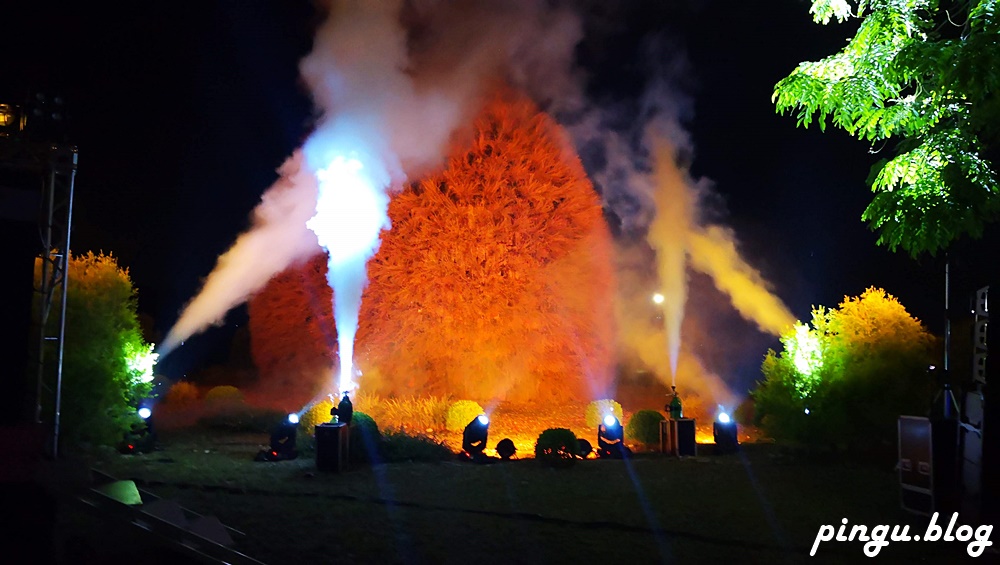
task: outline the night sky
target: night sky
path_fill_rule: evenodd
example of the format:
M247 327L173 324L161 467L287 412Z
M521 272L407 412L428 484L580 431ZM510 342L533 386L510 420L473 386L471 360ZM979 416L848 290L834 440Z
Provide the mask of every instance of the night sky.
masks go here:
M128 269L139 292L139 310L153 318L157 334L166 333L219 256L248 225L248 214L276 177L275 170L308 134L312 108L298 77L297 62L309 51L318 15L307 2L229 1L198 3L131 3L114 10L90 4L23 3L4 19L20 33L2 33L0 48L6 59L0 74L0 93L5 101L35 90L60 93L69 105L70 140L80 148L72 249L113 252ZM593 96L627 101L644 82L636 63L643 41L655 36L682 64L675 87L693 102L683 121L693 145L692 175L713 181L717 219L734 229L746 259L763 273L797 318L807 319L812 305L832 306L870 286L882 286L938 334L943 328L944 262L941 257L916 259L875 246L876 236L859 219L871 196L864 182L875 159L867 144L836 130L796 129L794 117L778 117L770 100L774 84L801 62L835 52L853 32L849 25L820 27L811 22L806 1L742 2L707 1L594 3L579 54L591 72ZM224 358L233 329L246 318L242 308L230 313L227 326L192 339L169 360L175 376ZM971 248L955 254L953 289L989 284L984 257ZM753 372L767 347L778 346L774 338L756 335L759 352L738 363ZM965 304L965 294L952 299Z

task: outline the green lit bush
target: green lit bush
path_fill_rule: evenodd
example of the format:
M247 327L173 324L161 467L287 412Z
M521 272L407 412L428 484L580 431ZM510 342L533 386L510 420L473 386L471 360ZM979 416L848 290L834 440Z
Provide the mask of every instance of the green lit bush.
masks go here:
M624 421L624 417L623 410L620 404L612 399L603 399L590 402L586 409L585 415L586 425L590 428L597 428L603 420L604 416L610 412L614 414L620 422Z
M926 371L938 347L933 336L893 297L881 289L869 288L859 297L848 297L835 309L815 308L811 324L797 324L781 336L783 352L768 351L761 368L764 378L752 393L755 421L771 438L809 445L870 452L891 452L896 446L898 416L908 414L924 415L933 397L935 384Z
M554 467L567 467L574 464L579 450L578 440L571 430L564 428L551 428L542 432L536 440L535 449L535 458L544 464Z
M354 412L350 426L349 455L351 463L373 463L379 461L382 438L377 424L374 419L362 412Z
M654 446L659 444L660 436L660 423L666 419L664 415L658 411L646 409L636 412L629 420L624 430L626 439L648 446Z
M447 445L430 437L423 435L411 435L403 432L391 431L382 435L381 454L384 461L389 462L417 461L422 462L435 462L453 459L455 455Z
M460 400L451 404L447 410L445 422L447 430L454 432L462 432L471 421L484 412L483 408L477 402L469 400Z

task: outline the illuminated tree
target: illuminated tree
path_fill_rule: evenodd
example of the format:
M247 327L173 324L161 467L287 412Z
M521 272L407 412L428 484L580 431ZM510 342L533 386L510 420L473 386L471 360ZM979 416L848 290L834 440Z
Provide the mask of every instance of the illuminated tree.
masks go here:
M896 418L902 414L924 415L929 407L935 384L926 371L935 351L934 337L896 299L881 289L869 288L860 297L846 297L837 309L814 308L811 325L799 324L781 336L782 352L768 351L762 365L763 380L754 392L755 416L770 435L779 438L867 448L894 439Z
M144 342L136 313L137 297L127 270L119 267L115 258L110 255L88 253L73 257L69 260L65 334L60 414L60 439L66 446L84 443L114 445L121 441L132 425L137 424L136 402L150 393L153 375L152 370L156 355L152 353L153 345ZM54 369L44 376L46 393L43 397L43 408L46 414L52 414L56 386ZM54 335L58 312L49 317L50 335ZM40 260L36 269L36 285L41 280ZM46 359L55 359L56 350L46 351Z
M571 146L553 121L525 99L506 92L487 104L441 172L411 184L394 197L388 209L393 228L382 233L380 249L368 264L369 284L364 294L355 351L363 390L384 395L430 394L478 399L588 399L605 393L611 379L613 335L611 239L602 215L601 203ZM329 352L335 350L328 289L322 297L316 289L325 287L325 257L320 253L304 267L296 267L275 279L250 303L252 349L263 379L289 371L288 366L330 363Z
M333 352L336 348L336 331L332 316L332 292L326 281L327 263L325 253L317 246L317 253L304 263L292 266L276 276L248 302L251 356L257 369L258 381L252 391L255 399L266 399L270 406L284 406L284 410L295 410L309 402L329 381L334 363Z
M776 85L773 98L779 113L795 113L799 126L808 127L815 119L822 130L828 121L878 148L888 139L899 139L895 156L877 163L870 181L875 197L862 216L879 235L878 243L894 250L899 246L914 256L924 252L935 253L963 235L980 237L985 224L996 219L1000 204L997 170L1000 106L996 93L999 87L1000 27L995 0L964 0L945 5L935 0L813 0L811 11L817 23L860 19L858 30L842 51L820 61L804 62Z
M361 383L381 391L399 393L416 390L484 399L592 398L594 390L603 391L609 382L613 339L611 243L599 198L558 126L526 99L507 93L495 97L475 122L471 143L452 154L444 171L409 186L390 203L391 232L386 233L378 253L369 264L370 285L365 295L358 339L363 357L379 372Z

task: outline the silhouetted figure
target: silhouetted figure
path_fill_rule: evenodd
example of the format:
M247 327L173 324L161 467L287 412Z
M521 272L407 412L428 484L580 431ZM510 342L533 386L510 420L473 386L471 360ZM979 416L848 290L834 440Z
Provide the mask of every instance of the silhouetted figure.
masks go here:
M336 416L338 421L349 426L351 423L353 416L353 405L348 396L348 392L345 391L341 400L338 406L331 409L331 415Z
M484 452L487 444L489 421L488 417L482 413L469 423L463 431L463 456L475 462L487 462L489 459Z
M620 423L616 417L612 415L607 415L600 425L598 431L598 445L597 454L599 458L610 458L621 459L630 454L630 450L624 445L623 438L623 429Z

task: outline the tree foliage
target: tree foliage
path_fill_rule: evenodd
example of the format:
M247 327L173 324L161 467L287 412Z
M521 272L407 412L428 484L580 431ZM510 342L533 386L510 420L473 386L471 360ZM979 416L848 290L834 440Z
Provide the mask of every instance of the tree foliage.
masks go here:
M258 381L253 387L253 395L268 399L268 404L294 410L307 403L324 390L332 377L333 353L336 348L336 330L332 315L332 292L326 281L327 256L317 246L317 253L304 263L294 265L271 279L265 287L248 301L251 357L257 369Z
M155 355L142 336L137 315L137 295L126 268L120 268L114 256L90 253L71 257L68 267L68 281L60 414L60 438L65 445L78 445L82 443L114 445L121 441L132 426L139 423L135 404L150 393ZM53 370L44 375L46 393L43 397L43 408L46 414L53 413L57 374ZM58 315L56 311L47 321L48 335L56 335ZM46 359L54 360L57 354L54 348L46 352ZM36 267L36 283L40 281L41 269ZM55 369L55 363L47 363L48 367Z
M773 100L779 113L793 113L802 128L816 122L822 130L828 122L880 148L885 140L898 139L895 154L875 165L869 180L875 196L861 218L879 233L878 243L895 251L899 246L913 256L926 252L933 254L964 235L978 238L1000 210L997 163L1000 74L1000 22L997 18L996 0L961 0L947 5L936 0L813 0L811 11L816 23L860 19L857 31L840 52L819 61L804 62L775 86Z
M465 136L466 143L456 145L442 171L403 188L389 203L391 230L384 231L378 252L368 263L369 284L363 296L355 352L363 391L389 396L435 395L477 399L567 399L590 397L593 390L604 392L612 377L614 332L611 239L603 217L600 199L558 126L527 99L506 91L488 102ZM294 267L276 278L250 302L252 349L263 378L331 362L335 339L324 256L319 255L305 265Z
M836 309L814 308L811 324L798 324L781 337L783 352L768 351L762 365L763 380L753 393L756 419L773 438L866 448L895 438L896 418L902 414L924 415L929 407L935 384L927 372L935 347L935 339L918 320L909 315L898 300L881 289L869 288L860 297L846 297Z

